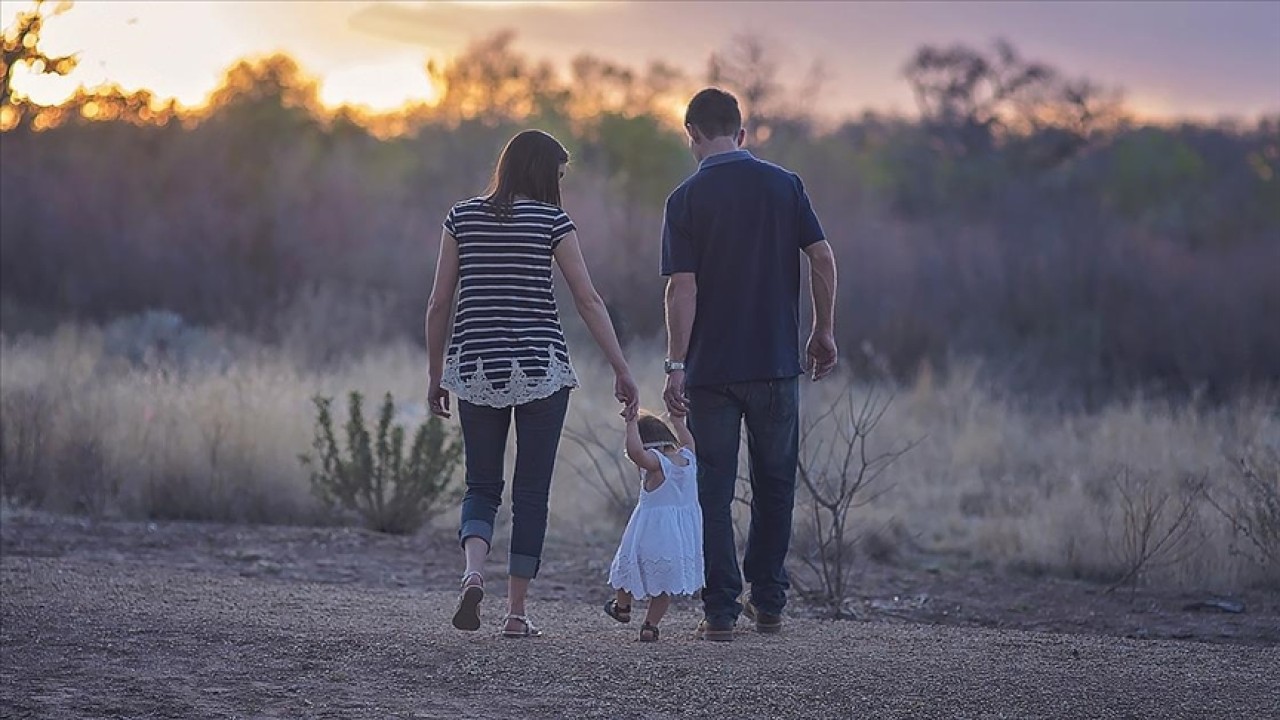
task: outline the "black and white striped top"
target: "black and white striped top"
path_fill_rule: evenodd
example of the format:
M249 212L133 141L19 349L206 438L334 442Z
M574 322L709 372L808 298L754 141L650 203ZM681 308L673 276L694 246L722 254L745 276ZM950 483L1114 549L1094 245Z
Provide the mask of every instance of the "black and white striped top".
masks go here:
M561 239L576 227L561 207L529 200L515 201L509 216L501 220L482 197L456 203L445 218L444 227L457 241L459 260L459 290L452 337L441 384L466 402L493 407L509 407L548 397L564 387L578 387L578 381L570 361L553 290L553 252Z

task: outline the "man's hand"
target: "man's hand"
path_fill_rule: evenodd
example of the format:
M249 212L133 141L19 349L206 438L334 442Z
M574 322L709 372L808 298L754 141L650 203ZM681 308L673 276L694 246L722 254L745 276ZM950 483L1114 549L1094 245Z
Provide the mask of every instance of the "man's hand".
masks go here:
M819 332L815 330L810 336L806 350L806 370L814 381L820 380L827 376L835 369L838 359L838 352L833 332Z
M667 374L663 398L669 413L674 417L682 417L688 414L688 400L685 394L685 372L681 370L674 370Z

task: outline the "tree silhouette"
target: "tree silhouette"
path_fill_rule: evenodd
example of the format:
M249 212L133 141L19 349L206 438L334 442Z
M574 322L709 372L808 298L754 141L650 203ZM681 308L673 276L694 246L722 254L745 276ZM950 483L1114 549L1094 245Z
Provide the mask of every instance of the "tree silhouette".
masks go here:
M912 88L924 124L951 154L979 154L989 151L1000 135L1010 133L1028 134L1048 130L1058 155L1069 155L1097 129L1114 124L1119 116L1119 96L1088 80L1068 80L1048 64L1024 59L1008 41L996 40L989 54L961 44L948 47L923 46L915 53L903 71Z
M21 96L14 97L11 84L15 72L20 66L29 68L39 74L67 75L76 67L78 60L75 55L63 56L51 56L40 48L40 37L47 17L58 15L70 9L72 2L60 1L50 12L45 9L45 0L35 0L31 9L17 15L13 24L4 31L0 46L0 129L6 129L21 124L23 116Z
M706 80L713 85L721 85L737 94L743 103L748 146L757 146L767 142L779 125L807 125L810 119L807 109L812 107L827 76L826 69L820 60L814 60L805 78L793 92L788 92L786 85L778 77L784 52L760 35L750 33L734 36L725 47L712 53L708 61Z
M568 99L557 81L554 68L547 62L531 63L527 57L512 48L516 33L504 31L471 43L463 53L442 65L432 62L426 67L433 85L441 90L440 99L436 106L437 114L450 122L477 120L489 126L494 126L514 119L540 115L553 111Z
M745 105L744 111L748 144L754 146L768 137L769 119L783 88L777 77L780 62L776 48L771 47L762 37L752 34L734 36L726 47L713 53L708 60L707 81L713 85L722 85L738 94Z

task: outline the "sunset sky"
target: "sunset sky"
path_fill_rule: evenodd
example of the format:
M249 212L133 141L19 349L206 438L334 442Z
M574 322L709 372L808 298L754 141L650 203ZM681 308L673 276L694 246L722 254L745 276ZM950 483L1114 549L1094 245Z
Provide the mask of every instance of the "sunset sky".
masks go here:
M431 99L432 89L423 68L428 58L447 59L473 39L507 28L517 30L516 49L562 64L581 52L636 66L658 58L701 75L708 55L737 32L762 34L784 52L783 79L798 82L813 61L821 59L829 73L822 113L840 116L868 109L911 112L914 105L900 69L919 44L961 42L982 45L1002 35L1026 55L1125 90L1130 105L1146 115L1212 118L1280 111L1280 2L817 2L813 3L647 2L123 2L79 0L69 12L46 23L46 48L53 53L80 52L81 66L69 79L19 77L14 85L40 102L58 102L78 84L118 83L129 89L146 88L189 104L200 103L229 64L243 56L284 50L320 79L325 103L351 102L385 110L409 99ZM30 3L0 0L0 20L5 26Z

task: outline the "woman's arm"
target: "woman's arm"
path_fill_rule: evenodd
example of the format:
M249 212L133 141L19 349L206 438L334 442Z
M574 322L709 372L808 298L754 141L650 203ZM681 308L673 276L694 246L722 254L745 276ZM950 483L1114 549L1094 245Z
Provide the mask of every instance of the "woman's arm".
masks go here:
M435 415L446 418L450 417L448 392L440 387L443 372L449 325L453 312L459 269L457 242L453 235L446 230L442 234L433 288L428 302L425 323L426 342L428 353L428 402L430 411Z
M616 377L615 389L617 399L625 404L623 416L629 420L637 414L639 402L638 389L624 357L605 304L594 287L581 252L576 232L570 231L559 243L554 251L554 256L569 287L577 309L597 344L614 370Z
M649 472L661 471L661 465L657 458L645 449L639 433L637 420L627 420L626 427L626 453L629 459L640 468Z

